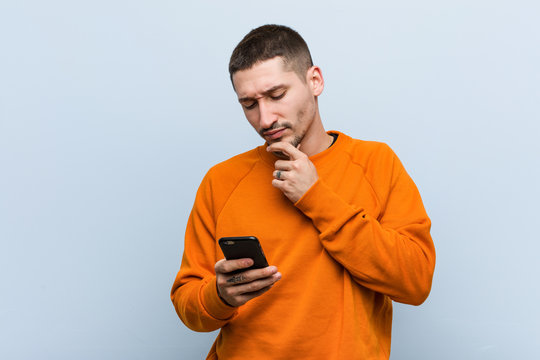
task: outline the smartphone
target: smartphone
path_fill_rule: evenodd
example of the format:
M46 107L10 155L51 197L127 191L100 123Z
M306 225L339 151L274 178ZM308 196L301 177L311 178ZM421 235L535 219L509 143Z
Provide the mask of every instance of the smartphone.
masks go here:
M247 270L267 267L268 265L267 261L261 246L257 238L253 236L243 236L241 237L222 237L218 241L224 255L227 260L231 260L243 258L251 258L255 263L249 268L239 270L234 272L242 272Z

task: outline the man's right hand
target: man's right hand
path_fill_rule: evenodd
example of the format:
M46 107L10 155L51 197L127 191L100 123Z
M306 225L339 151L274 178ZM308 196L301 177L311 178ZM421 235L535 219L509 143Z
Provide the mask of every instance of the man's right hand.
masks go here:
M241 272L230 274L231 272L247 268L253 264L253 260L245 257L244 259L230 260L221 259L215 265L218 294L228 305L236 307L244 304L248 301L259 296L270 289L274 283L281 279L281 275L275 266L269 266L265 268L248 270Z

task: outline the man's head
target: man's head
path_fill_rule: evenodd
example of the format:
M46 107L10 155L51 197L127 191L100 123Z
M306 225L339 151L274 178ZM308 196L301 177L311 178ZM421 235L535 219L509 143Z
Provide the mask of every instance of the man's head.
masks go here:
M318 109L317 98L325 87L320 69L312 64L311 57L305 41L293 30L283 26L265 25L250 32L235 49L231 58L230 69L232 83L247 120L268 144L285 141L296 147L301 144L305 153L316 152L328 136L323 128Z
M231 56L229 64L229 71L232 82L234 74L238 71L250 69L257 63L277 57L281 57L287 70L292 70L304 81L307 70L313 65L312 59L307 45L303 38L295 31L288 27L280 25L264 25L249 32L236 47Z

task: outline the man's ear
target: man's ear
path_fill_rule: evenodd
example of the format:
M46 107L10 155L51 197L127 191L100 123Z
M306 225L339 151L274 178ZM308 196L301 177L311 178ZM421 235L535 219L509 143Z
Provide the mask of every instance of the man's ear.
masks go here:
M324 88L324 81L323 76L321 70L318 66L312 66L308 71L306 75L306 78L307 82L311 89L314 96L319 96L322 92Z

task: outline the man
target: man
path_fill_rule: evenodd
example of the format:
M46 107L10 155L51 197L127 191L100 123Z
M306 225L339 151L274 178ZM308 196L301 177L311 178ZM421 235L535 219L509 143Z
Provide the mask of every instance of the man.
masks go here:
M337 131L326 132L320 118L317 99L325 87L321 69L313 65L307 45L296 31L283 26L266 25L250 31L233 52L229 67L232 84L248 121L265 140L265 144L212 167L202 181L187 226L182 264L172 289L171 298L179 316L188 327L196 331L221 330L206 359L389 359L392 313L392 301L420 305L430 292L436 254L429 232L430 224L417 189L394 153L385 144L357 140ZM226 236L257 236L271 266L261 269L244 270L252 265L252 259L224 260L216 240Z

